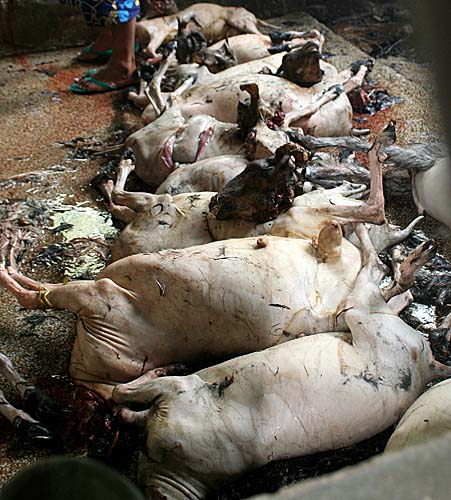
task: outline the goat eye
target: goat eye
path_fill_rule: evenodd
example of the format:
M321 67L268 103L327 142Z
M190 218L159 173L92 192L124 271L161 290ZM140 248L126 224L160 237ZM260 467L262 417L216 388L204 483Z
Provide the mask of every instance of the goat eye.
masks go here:
M160 203L153 206L152 205L151 212L153 216L157 216L161 214L163 211L163 205L164 204Z

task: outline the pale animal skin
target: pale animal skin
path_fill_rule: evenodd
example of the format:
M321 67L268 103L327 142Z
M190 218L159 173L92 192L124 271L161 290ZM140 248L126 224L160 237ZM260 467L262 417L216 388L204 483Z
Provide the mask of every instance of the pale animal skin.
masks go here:
M147 417L147 453L141 459L139 477L148 498L199 500L205 498L215 489L247 472L274 460L295 457L348 446L370 437L394 424L405 410L434 378L451 375L451 368L436 363L426 340L394 314L385 302L374 280L376 267L368 261L359 274L343 315L352 335L325 333L292 341L202 370L190 376L153 379L145 375L130 384L117 386L112 397L118 403L140 403L151 407L137 416L127 410L123 415L130 420Z
M451 230L451 166L449 157L445 157L437 160L428 170L411 170L412 178L412 189L415 202L420 213L425 212L444 224Z
M240 90L241 86L254 83L258 85L261 98L267 107L269 114L274 114L278 105L282 102L282 109L286 116L286 126L301 127L305 134L324 136L350 135L353 127L352 120L352 107L345 92L336 95L327 103L307 116L303 115L306 110L315 105L325 91L335 85L341 85L342 81L338 77L333 84L328 78L310 88L303 88L288 80L276 76L257 74L250 75L236 74L235 76L221 75L221 79L217 78L210 82L187 90L177 97L176 103L180 108L182 115L187 119L197 115L208 115L220 121L230 123L236 123L238 102L245 94ZM144 111L142 117L148 123L154 121L158 116L152 106L148 106ZM236 68L231 68L224 73Z
M451 432L451 380L446 380L434 386L419 397L408 409L404 414L387 444L385 451L393 451L424 442L444 434Z
M217 193L211 192L185 193L172 196L168 194L155 195L144 193L126 193L128 205L131 199L140 200L136 215L132 222L123 229L112 247L112 259L116 260L131 255L143 252L153 252L168 249L184 248L225 239L267 235L267 234L286 237L310 239L317 237L322 227L332 220L345 222L349 219L339 217L337 213L332 216L328 212L321 213L321 207L330 207L332 199L335 208L344 207L361 207L363 202L343 197L338 190L328 190L327 193L316 191L297 197L291 209L286 213L279 216L276 220L261 224L240 220L230 220L218 221L209 211L210 200Z
M200 53L198 57L207 67L217 71L211 71L214 73L225 70L224 65L224 54L226 64L241 64L265 58L270 55L269 49L274 45L268 35L264 35L260 33L252 34L237 35L233 36L209 46ZM317 29L312 31L300 34L305 36L294 36L292 40L287 44L291 49L301 47L310 41L315 41L321 53L324 42L324 37ZM233 55L233 60L226 61L228 55L230 59L230 50ZM286 53L281 52L282 56ZM282 61L280 58L279 66Z
M237 128L236 124L220 122L209 116L199 115L187 120L183 118L179 108L173 107L163 114L159 119L130 135L126 142L127 147L132 148L136 159L136 173L146 184L157 187L161 184L174 169L176 164L191 164L200 160L211 158L221 155L240 155L243 151L243 142L237 138Z
M196 3L173 15L157 18L140 20L136 28L136 37L141 47L146 49L148 54L154 57L158 48L163 42L172 40L177 33L178 25L178 19L185 20L194 17L200 26L205 37L211 43L241 33L259 33L259 26L271 26L256 18L254 14L241 7L225 7L210 3Z
M159 187L156 191L156 195L166 193L173 195L185 193L192 193L205 191L214 192L220 191L227 183L237 175L242 172L249 162L242 157L237 155L221 155L215 157L184 165L173 171Z
M95 281L71 282L65 285L40 284L11 270L0 269L0 282L12 292L23 307L34 309L39 307L64 309L77 313L76 331L77 335L71 357L70 372L76 384L84 385L109 398L115 384L131 381L150 370L176 362L195 363L227 358L262 349L308 334L343 329L342 311L360 268L360 254L356 247L344 239L341 253L329 262L317 258L310 242L304 240L267 236L262 246L254 237L217 242L183 249L127 257L107 266Z

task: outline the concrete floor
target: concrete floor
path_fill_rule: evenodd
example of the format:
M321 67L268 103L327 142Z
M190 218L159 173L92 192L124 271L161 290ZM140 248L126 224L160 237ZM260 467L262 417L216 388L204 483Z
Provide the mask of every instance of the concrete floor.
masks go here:
M0 174L0 208L18 200L44 201L53 199L62 194L66 195L66 204L86 200L89 206L103 206L100 199L89 183L105 162L104 158L81 160L70 159L70 150L61 147L61 143L79 137L87 138L94 137L106 142L117 129L130 131L140 126L139 114L123 103L120 92L83 96L74 95L68 90L73 78L83 73L87 68L73 62L77 49L66 50L0 59L0 140L2 155L2 169ZM31 327L31 312L23 311L8 294L0 289L0 350L9 356L26 377L42 383L51 391L58 387L66 401L70 400L72 388L67 377L67 368L73 337L73 317L67 312L52 312L44 317L41 323ZM391 118L397 121L400 144L429 140L440 135L437 106L431 91L432 86L427 68L398 59L391 59L375 66L373 78L391 93L404 98L404 102L369 119L367 124L374 133L380 131ZM13 435L13 430L5 420L0 419L0 485L24 466L42 456L54 453L27 445ZM324 29L331 61L340 69L366 55L308 15L290 15L290 28L299 29L317 28ZM55 240L55 235L48 228L40 227L37 243L26 253L24 270L38 280L62 281L61 268L30 265L37 250ZM389 200L388 213L392 222L403 224L417 214L411 199L401 200ZM20 182L5 183L1 181L17 175L36 171L42 174L32 177L25 175ZM433 234L437 226L428 219L421 229ZM441 241L439 245L441 251L451 258L449 242ZM84 448L76 448L70 453L85 454ZM283 25L286 19L278 18L270 22ZM10 387L7 392L14 400L13 391Z

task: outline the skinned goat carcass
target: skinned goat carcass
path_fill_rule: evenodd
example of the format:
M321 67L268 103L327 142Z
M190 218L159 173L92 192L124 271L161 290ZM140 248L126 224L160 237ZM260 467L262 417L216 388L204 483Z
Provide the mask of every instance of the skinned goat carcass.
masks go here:
M240 102L237 111L237 118L238 124L232 124L221 122L207 115L197 115L185 121L178 107L172 107L157 120L134 133L127 138L126 145L133 150L136 161L136 174L146 183L151 186L158 186L178 167L205 159L241 154L249 159L258 159L273 155L279 147L285 145L288 141L287 135L284 131L271 129L268 124L262 120L259 108L261 104L258 95L258 88L253 84L242 88L253 95L249 103L253 106L250 114L242 112L248 105L248 101ZM250 117L254 126L250 129L244 127L243 114ZM250 87L257 92L250 92Z
M131 383L117 386L113 392L113 399L120 404L140 404L141 412L124 409L121 414L126 421L146 427L147 436L146 454L141 456L139 467L139 480L148 498L204 499L213 491L236 478L273 460L290 458L348 446L368 438L393 425L431 380L451 375L451 368L436 362L426 340L394 314L385 301L374 279L382 275L375 255L367 252L365 265L358 275L354 289L348 298L343 316L351 333L326 333L296 340L256 353L249 354L203 370L189 376L154 379L146 375Z
M140 46L144 48L150 57L157 57L157 49L165 42L169 42L176 36L179 24L179 19L184 22L193 19L202 31L206 39L211 43L218 41L230 36L242 33L259 33L259 27L277 28L276 27L257 18L249 11L241 7L226 7L210 3L197 3L186 8L173 15L154 19L144 19L137 23L136 30L136 36Z
M155 121L130 136L127 140L127 146L133 149L136 159L136 174L149 185L156 186L162 183L172 170L175 163L190 163L217 155L234 154L244 154L251 159L258 159L273 154L278 147L288 142L285 129L292 119L298 118L300 123L309 124L315 128L315 132L333 132L330 128L340 128L340 134L351 125L352 110L347 108L341 108L340 102L349 103L340 86L334 86L318 96L310 95L310 103L302 101L300 110L285 116L280 102L271 110L263 99L258 84L246 82L238 87L240 100L228 104L236 107L228 113L233 122L226 123L200 113L191 113L191 118L184 115L188 108L174 104ZM239 130L240 108L242 101L251 88L257 89L256 112L256 124L250 137ZM363 65L358 75L346 79L345 88L350 88L363 79L366 69ZM162 110L166 106L163 96L157 92L157 96L152 101L152 110ZM333 123L334 114L326 117L323 105L331 112L335 110L343 120ZM301 88L283 79L267 76L275 84L281 81L299 89ZM283 123L279 123L275 130L270 128L270 123L276 122L275 116L283 117ZM165 71L163 67L157 78L160 82ZM318 120L326 126L327 130L318 127ZM335 102L339 108L329 108ZM245 142L250 145L249 154ZM217 90L222 96L219 85ZM255 78L264 78L263 74ZM239 77L229 79L235 81Z
M160 92L161 81L167 75L176 78L175 88L178 94L185 92L186 87L193 88L204 85L208 85L216 80L230 79L239 76L265 74L276 74L282 64L284 57L282 52L262 58L233 66L218 73L212 72L205 66L194 63L188 64L176 64L175 56L171 53L157 71L151 83L151 92L144 93L144 86L141 90L139 95L133 92L128 93L129 100L140 109L144 109L149 103L152 96L159 102L163 103L159 106L164 108L164 102L173 100L174 93L168 93ZM321 71L325 83L329 81L330 85L337 83L337 78L343 84L351 78L348 70L339 74L336 68L320 58L309 63L315 71ZM149 114L147 121L151 121L149 108L144 118ZM297 51L302 61L302 48ZM315 45L319 54L318 44Z

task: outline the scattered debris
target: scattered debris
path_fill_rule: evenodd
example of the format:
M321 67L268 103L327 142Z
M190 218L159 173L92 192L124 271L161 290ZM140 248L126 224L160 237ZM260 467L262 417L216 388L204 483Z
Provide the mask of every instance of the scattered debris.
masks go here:
M379 88L374 88L368 91L361 89L357 89L348 95L354 111L361 114L374 115L376 112L384 110L396 104L403 102L402 98L394 96L391 96L387 90Z
M92 279L105 267L109 254L109 246L108 241L116 237L117 231L113 225L111 216L108 212L84 206L80 203L73 205L67 205L60 202L51 203L53 213L50 217L53 223L53 232L61 235L63 240L63 246L52 245L38 254L35 261L52 265L57 262L63 262L64 274L67 279Z
M99 156L107 156L120 153L124 148L124 144L123 142L112 144L108 144L94 137L87 138L79 137L69 141L58 143L62 146L73 150L70 156L71 159L88 159Z

